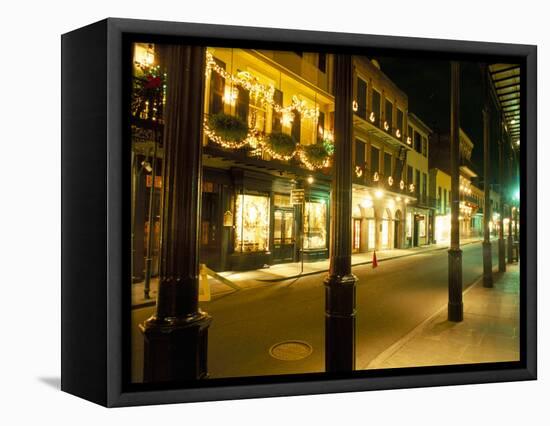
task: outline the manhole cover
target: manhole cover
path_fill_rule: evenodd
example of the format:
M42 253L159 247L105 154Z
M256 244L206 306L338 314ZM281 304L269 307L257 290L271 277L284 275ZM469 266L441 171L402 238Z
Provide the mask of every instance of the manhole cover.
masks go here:
M299 341L284 341L286 342L281 342L274 345L270 348L269 352L271 356L277 359L287 361L295 361L303 359L310 355L312 352L312 348L307 342Z

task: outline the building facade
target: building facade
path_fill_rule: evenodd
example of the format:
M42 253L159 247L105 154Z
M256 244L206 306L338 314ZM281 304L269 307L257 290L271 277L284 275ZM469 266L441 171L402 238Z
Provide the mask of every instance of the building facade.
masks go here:
M435 239L439 244L450 240L450 194L451 188L450 169L449 134L433 134L430 154L431 180L435 186L432 193L435 197L436 210ZM460 150L459 183L459 223L460 237L463 239L480 237L479 229L483 230L483 223L480 219L480 199L479 194L481 190L474 188L473 179L478 177L471 163L471 157L474 144L470 137L460 128L459 136Z
M354 57L354 100L353 105L354 117L353 121L354 127L353 202L352 223L353 237L352 248L355 253L406 247L406 215L407 207L414 199L414 180L407 180L405 170L408 152L412 150L411 138L407 132L408 98L380 69L379 64L364 57Z
M205 126L203 166L203 202L201 216L201 260L210 268L216 270L248 270L286 262L319 260L328 258L330 211L330 145L333 139L334 100L330 92L330 77L331 57L316 53L262 51L228 48L208 48L205 99ZM239 141L231 135L232 125L246 129Z
M303 261L309 262L329 258L331 163L334 150L334 98L332 94L332 56L322 53L271 51L231 48L209 47L206 52L204 99L202 194L200 225L200 262L215 271L258 269L280 263ZM425 245L435 241L436 213L428 162L431 129L408 110L408 98L382 71L378 63L365 57L354 56L353 61L353 169L352 250L357 253ZM157 274L159 267L163 173L163 109L166 87L171 78L163 72L162 57L151 43L134 45L134 81L132 105L132 225L133 276L136 282Z
M416 199L409 207L407 211L406 222L406 247L413 247L420 246L432 243L434 239L435 199L430 194L429 163L429 142L432 130L413 113L409 113L408 128L408 134L410 135L413 149L408 153L407 162L407 181L414 182L414 194Z
M451 208L450 204L451 184L451 178L449 174L438 168L434 167L429 169L430 194L431 198L436 200L435 216L434 221L434 243L441 244L450 242L450 214Z

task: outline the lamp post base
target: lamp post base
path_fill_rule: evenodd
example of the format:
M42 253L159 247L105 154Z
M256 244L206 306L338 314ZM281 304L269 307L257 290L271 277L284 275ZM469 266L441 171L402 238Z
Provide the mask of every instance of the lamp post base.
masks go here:
M357 279L353 274L342 276L328 276L325 280L325 298L326 302L325 319L325 364L326 372L347 372L355 370L355 356L356 304L356 285Z
M451 248L448 252L448 287L449 292L448 313L448 321L459 322L463 320L462 284L462 251L460 248L456 249Z
M150 318L140 327L144 337L144 382L152 382L157 383L162 382L203 379L207 377L207 368L208 328L212 319L208 314L200 311L194 315L182 318L159 319L155 317Z

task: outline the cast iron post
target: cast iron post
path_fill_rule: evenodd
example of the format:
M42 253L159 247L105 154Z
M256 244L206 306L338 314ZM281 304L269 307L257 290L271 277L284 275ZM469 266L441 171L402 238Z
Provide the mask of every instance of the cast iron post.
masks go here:
M513 217L513 213L512 209L514 202L514 197L512 194L510 197L509 211L508 232L507 244L508 252L508 263L514 263L514 248L512 221ZM513 154L510 149L509 159L508 164L509 164L508 171L509 180L508 191L512 190L513 186Z
M505 250L504 231L504 203L505 197L503 177L504 175L503 152L503 140L502 123L500 127L499 150L499 176L500 198L499 215L500 213L499 222L499 239L498 244L499 266L499 272L505 272L506 270Z
M352 110L353 94L352 55L336 54L334 62L335 126L335 146L331 199L330 270L324 282L325 288L325 366L327 372L353 371L355 366L356 278L351 271L351 238L352 174Z
M211 318L199 309L198 301L199 271L199 229L202 174L202 131L205 65L205 47L174 45L163 47L168 81L165 114L164 149L163 215L161 261L158 295L155 314L144 323L141 328L144 334L144 382L159 382L200 379L207 377L207 334Z
M459 322L463 320L462 283L462 251L460 247L459 212L459 173L460 151L459 129L460 129L459 115L460 99L460 63L452 60L451 65L451 114L450 121L451 125L450 134L451 200L451 235L450 248L448 252L448 317L449 321Z
M487 78L487 67L483 64L482 73L484 102L483 113L483 134L484 156L484 229L483 252L483 285L488 288L493 287L492 264L492 254L490 236L489 223L491 219L490 192L490 123L489 94Z

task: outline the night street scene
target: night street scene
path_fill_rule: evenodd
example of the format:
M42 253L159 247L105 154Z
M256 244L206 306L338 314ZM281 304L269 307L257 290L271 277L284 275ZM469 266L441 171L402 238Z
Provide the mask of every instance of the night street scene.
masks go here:
M520 239L520 64L490 61L480 62L408 56L362 56L329 52L287 51L145 43L132 43L132 79L128 110L131 153L127 158L131 193L131 263L125 291L132 293L129 325L131 383L154 383L316 373L347 373L364 370L520 361L519 243Z

